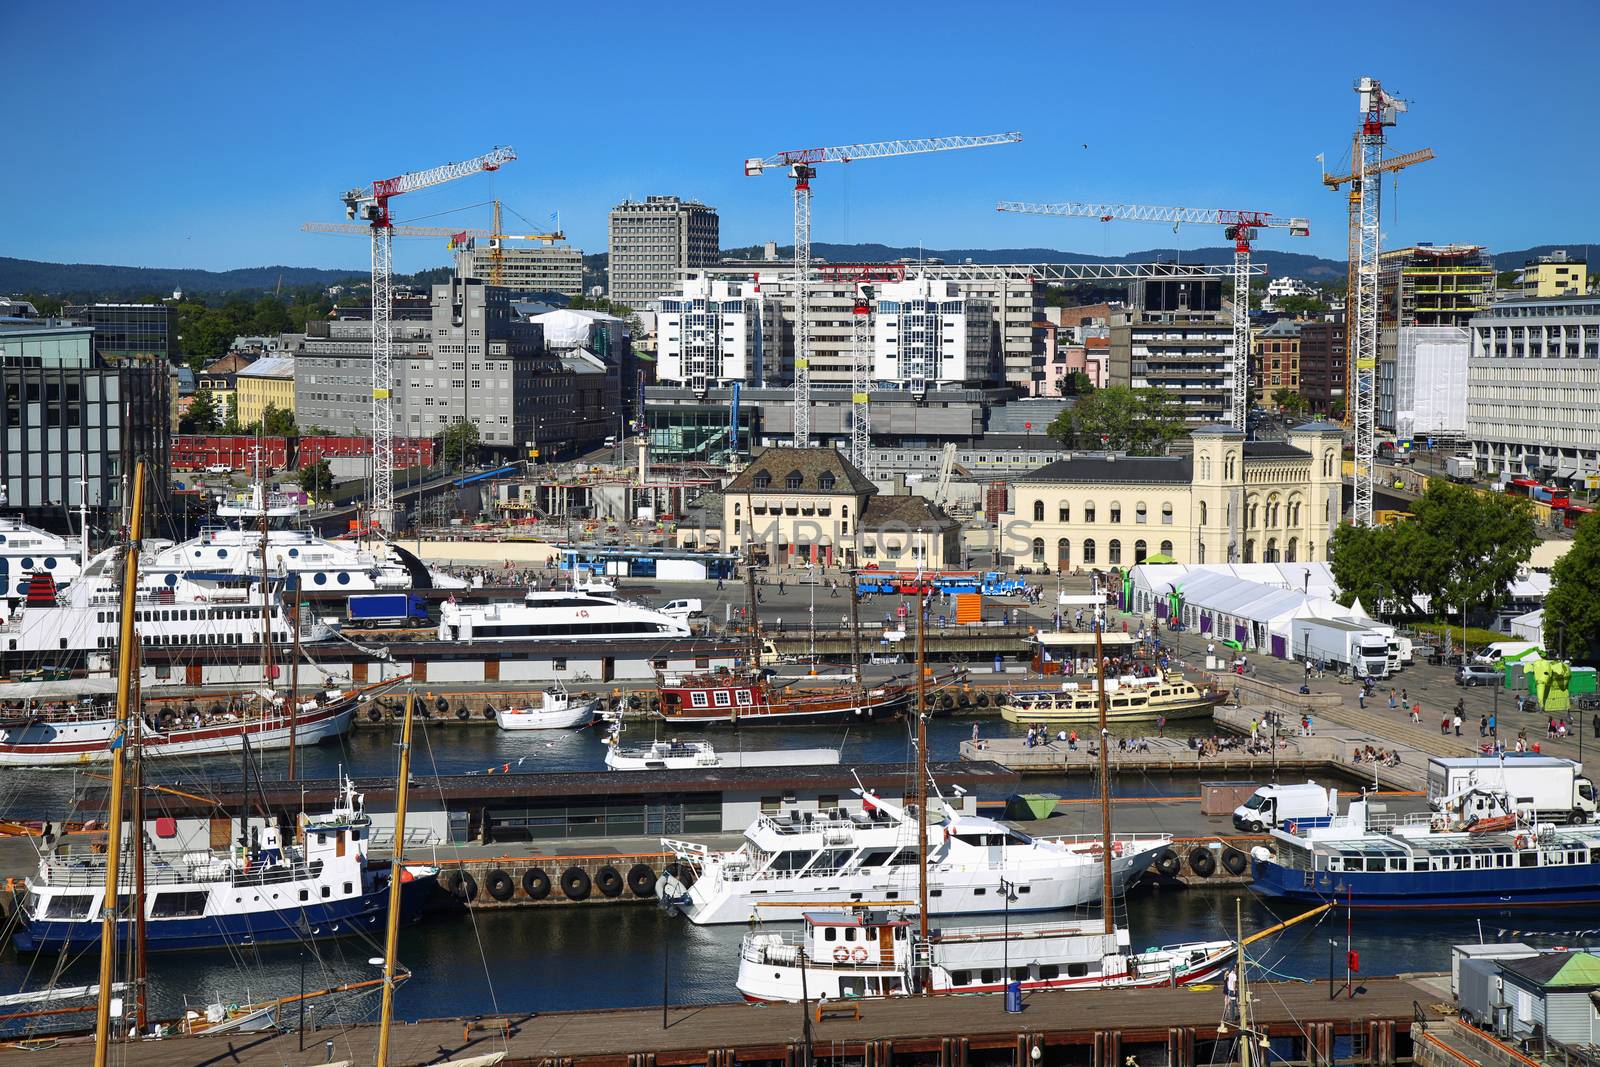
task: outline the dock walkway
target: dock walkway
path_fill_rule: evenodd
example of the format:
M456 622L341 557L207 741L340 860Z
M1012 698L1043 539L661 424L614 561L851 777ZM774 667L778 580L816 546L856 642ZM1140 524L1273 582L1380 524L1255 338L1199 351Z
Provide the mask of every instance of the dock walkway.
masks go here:
M1220 986L1190 988L1037 993L1027 998L1022 1014L1005 1014L998 996L957 996L861 1002L860 1019L830 1016L810 1028L818 1062L897 1063L905 1055L950 1067L981 1059L983 1063L1079 1062L1118 1067L1137 1049L1166 1050L1170 1067L1192 1067L1209 1061L1204 1044L1216 1041L1224 1007ZM517 1015L471 1024L449 1019L397 1026L391 1037L391 1064L409 1066L505 1052L504 1063L562 1067L684 1067L703 1064L798 1063L803 1036L800 1006L725 1004L673 1007L664 1021L660 1008ZM1330 1062L1334 1039L1360 1033L1369 1054L1363 1061L1384 1067L1409 1058L1409 1027L1417 1014L1437 1020L1437 993L1422 982L1401 978L1368 978L1354 998L1331 999L1323 983L1256 983L1252 988L1256 1026L1274 1037L1308 1046L1297 1059ZM304 1053L295 1034L181 1038L119 1046L114 1058L125 1067L279 1067L344 1060L353 1063L373 1063L377 1028L367 1025L306 1034ZM37 1051L0 1050L0 1067L13 1063L41 1067L76 1067L88 1059L87 1045L75 1040Z

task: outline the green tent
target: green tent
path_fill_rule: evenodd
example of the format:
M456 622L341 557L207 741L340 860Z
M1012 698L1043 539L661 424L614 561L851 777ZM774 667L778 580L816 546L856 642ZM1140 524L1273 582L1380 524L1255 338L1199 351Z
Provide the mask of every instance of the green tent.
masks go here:
M1147 564L1176 564L1178 561L1173 557L1164 553L1158 553L1146 557L1144 561Z
M1593 988L1600 985L1600 957L1583 951L1576 951L1557 972L1544 981L1543 988L1573 987L1583 989Z

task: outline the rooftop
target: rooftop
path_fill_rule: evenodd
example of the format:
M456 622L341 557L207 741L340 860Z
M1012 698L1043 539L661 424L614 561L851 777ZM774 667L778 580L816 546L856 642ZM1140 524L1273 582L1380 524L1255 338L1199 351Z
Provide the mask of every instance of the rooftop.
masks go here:
M874 483L850 464L843 454L831 447L791 448L768 447L754 456L751 461L727 486L725 492L747 492L752 490L842 494L869 494L878 492ZM791 475L799 475L796 484L790 485Z
M869 497L864 507L860 520L860 528L876 530L891 527L899 529L936 531L957 528L959 523L924 497L908 495L885 496L880 494Z
M1562 989L1583 990L1600 988L1600 958L1585 951L1555 952L1528 958L1502 961L1501 967L1545 989Z
M1192 459L1186 456L1130 456L1118 453L1092 453L1073 455L1017 477L1017 482L1187 484L1192 482Z
M289 379L294 378L294 358L284 356L274 356L261 359L237 372L239 377Z
M1278 441L1248 441L1243 445L1244 455L1248 458L1280 458L1309 459L1311 454L1286 442Z

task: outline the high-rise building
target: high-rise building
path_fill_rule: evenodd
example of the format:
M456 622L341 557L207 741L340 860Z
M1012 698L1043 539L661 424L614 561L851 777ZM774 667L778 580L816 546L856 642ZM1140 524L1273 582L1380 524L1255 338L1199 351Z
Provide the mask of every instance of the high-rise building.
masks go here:
M1429 377L1417 378L1417 367L1425 373L1444 373L1464 383L1469 348L1464 330L1472 317L1488 305L1497 280L1492 258L1481 245L1421 245L1384 252L1380 255L1378 300L1379 336L1376 421L1380 428L1394 432L1410 432L1402 425L1401 411L1414 407L1402 398L1415 397L1432 386ZM1435 332L1405 338L1404 332L1415 327L1456 327L1458 331L1443 334ZM1460 424L1434 431L1456 435L1464 431L1465 407L1460 408ZM1401 366L1402 354L1420 352L1423 345L1429 357L1421 362L1410 358Z
M901 282L880 285L875 295L872 356L874 381L919 395L944 386L986 385L996 378L992 355L993 314L986 300L965 295L959 283L921 275Z
M97 303L63 306L62 317L94 327L94 341L98 354L109 361L128 359L159 359L171 362L179 358L178 312L175 305L167 303Z
M609 220L608 295L612 302L639 309L647 303L678 292L682 271L715 265L720 257L719 221L716 209L694 200L684 201L675 196L650 196L643 202L627 200L612 209Z
M583 295L583 252L579 249L566 247L514 246L507 244L501 250L501 285L516 294L556 293L572 297ZM486 241L475 245L470 260L470 272L473 277L485 280L491 279L492 257Z
M1562 296L1582 296L1587 292L1589 281L1586 260L1572 259L1565 250L1560 250L1527 262L1521 274L1521 295L1526 298L1546 298Z
M744 281L716 280L703 276L686 279L679 294L662 298L657 319L657 382L686 386L702 397L710 387L737 382L749 385L761 384L767 374L763 362L767 339L774 331L776 305L763 302L758 286Z
M146 461L150 501L163 498L169 474L170 407L168 398L169 372L165 359L110 361L100 355L93 327L45 319L30 322L0 323L0 387L4 396L0 417L0 506L46 528L64 529L80 500L99 512L102 526L116 526L111 516L124 503L124 478L138 459Z
M1129 307L1113 318L1110 329L1109 384L1165 390L1181 407L1188 421L1209 423L1224 422L1229 419L1233 382L1233 332L1231 314L1224 310L1221 279L1154 278L1131 283Z
M1600 388L1600 297L1581 296L1544 299L1516 299L1497 302L1471 319L1467 393L1467 433L1479 470L1550 478L1565 483L1600 474L1600 434L1595 433L1594 398Z
M1326 415L1337 407L1342 411L1346 402L1347 351L1346 324L1342 320L1301 323L1299 343L1300 375L1300 391L1312 413Z

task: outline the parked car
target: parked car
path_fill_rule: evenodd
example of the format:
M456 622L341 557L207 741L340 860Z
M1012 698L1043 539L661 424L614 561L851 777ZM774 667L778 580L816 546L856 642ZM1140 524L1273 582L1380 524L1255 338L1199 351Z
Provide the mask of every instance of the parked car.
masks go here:
M1494 685L1501 683L1504 677L1501 671L1490 665L1469 662L1459 667L1456 674L1456 684L1464 686Z

